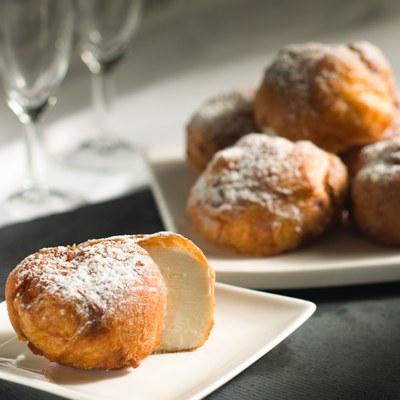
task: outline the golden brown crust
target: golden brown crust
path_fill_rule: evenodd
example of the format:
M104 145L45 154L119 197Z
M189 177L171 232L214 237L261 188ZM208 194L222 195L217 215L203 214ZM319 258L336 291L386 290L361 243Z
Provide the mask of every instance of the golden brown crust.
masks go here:
M204 254L199 247L195 245L192 241L182 236L182 235L171 232L158 232L154 234L136 235L129 236L138 243L137 244L146 249L150 247L159 246L163 246L173 248L180 248L184 249L190 253L199 260L205 269L209 270L214 277L214 272L210 268L207 260Z
M205 168L209 161L216 152L226 147L235 143L239 138L248 133L260 131L255 121L253 113L253 108L255 89L248 89L246 90L235 90L225 93L220 94L207 100L195 113L187 125L186 130L186 147L187 161L194 171L201 173Z
M315 43L287 46L281 50L266 72L255 99L255 115L257 123L264 129L268 120L268 127L274 128L279 134L292 140L310 140L323 149L336 153L345 151L352 147L368 144L383 139L385 131L391 124L395 116L397 103L391 70L388 63L380 51L368 42L359 42L345 45L326 45Z
M211 269L205 256L201 249L190 240L179 234L169 231L162 231L157 233L147 234L123 235L110 237L106 239L91 239L81 244L80 246L92 245L100 242L104 240L117 242L128 238L146 250L151 247L162 246L171 248L181 248L186 250L199 260L203 267L208 270L211 275L213 282L215 278L215 272Z
M324 152L309 142L302 141L294 144L283 138L273 138L260 134L250 134L242 138L235 146L218 152L192 188L188 201L188 212L196 228L211 241L228 246L244 253L258 255L273 255L295 248L324 232L340 216L347 187L347 170L338 157Z
M373 240L382 244L400 246L400 215L399 210L400 188L400 138L397 138L377 143L367 146L360 150L358 157L358 164L354 171L354 177L352 181L351 194L352 205L351 212L352 217L358 228L361 232Z
M156 349L161 341L166 297L164 282L157 266L146 251L129 238L120 238L118 242L104 240L80 246L50 248L41 250L22 261L11 273L6 283L6 299L10 320L19 337L29 342L31 350L61 364L81 368L115 369L130 365L137 367L141 360Z

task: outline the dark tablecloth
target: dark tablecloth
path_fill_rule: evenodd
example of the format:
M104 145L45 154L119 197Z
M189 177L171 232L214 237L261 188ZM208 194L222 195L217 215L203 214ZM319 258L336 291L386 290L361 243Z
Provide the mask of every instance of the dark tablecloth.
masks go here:
M282 294L310 300L317 304L317 311L309 320L283 342L231 381L210 395L208 399L291 399L350 399L400 399L400 282L383 284L302 290L278 291ZM7 227L0 229L0 299L4 301L4 286L8 274L21 259L40 248L54 245L78 243L91 238L105 237L118 234L149 233L162 230L163 226L150 190L146 189L120 199L87 207L80 210ZM11 383L0 380L0 400L55 400L59 397Z

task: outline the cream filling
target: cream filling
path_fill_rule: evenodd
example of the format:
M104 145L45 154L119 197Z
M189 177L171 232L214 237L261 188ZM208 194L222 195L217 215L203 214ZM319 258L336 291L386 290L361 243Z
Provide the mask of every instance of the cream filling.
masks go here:
M165 281L167 289L167 302L163 336L162 341L157 351L162 352L184 351L199 347L207 337L212 325L214 304L213 297L213 282L210 271L195 257L189 252L181 248L165 247L161 246L143 246L158 265Z

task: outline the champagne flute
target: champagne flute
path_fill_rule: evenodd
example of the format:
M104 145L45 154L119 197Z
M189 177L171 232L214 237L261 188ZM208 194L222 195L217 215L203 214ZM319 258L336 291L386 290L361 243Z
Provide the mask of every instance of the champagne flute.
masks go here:
M114 85L113 81L115 68L127 52L131 39L137 30L140 22L142 6L142 0L79 0L78 5L78 28L81 59L90 71L92 80L92 97L95 127L95 135L84 142L68 156L68 162L78 166L96 169L107 169L125 166L133 161L138 154L135 148L128 142L119 137L113 130L110 123L110 114L113 104L112 100Z
M2 87L8 105L25 128L25 142L27 157L27 174L21 189L7 198L1 206L3 223L15 222L73 208L81 204L81 199L73 195L49 188L45 179L45 156L40 141L40 120L47 107L55 102L54 93L65 77L68 68L73 36L75 13L73 0L2 0L0 16L0 74Z

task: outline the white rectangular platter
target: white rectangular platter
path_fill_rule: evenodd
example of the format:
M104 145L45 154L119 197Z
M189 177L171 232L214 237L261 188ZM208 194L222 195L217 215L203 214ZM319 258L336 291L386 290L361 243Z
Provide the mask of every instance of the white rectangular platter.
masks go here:
M244 256L211 243L194 230L186 212L186 204L189 191L196 177L184 161L183 149L154 149L148 153L148 161L153 174L152 188L166 229L179 233L193 240L203 251L216 272L218 281L240 286L253 288L276 289L306 288L394 281L400 279L400 249L382 246L372 243L353 231L340 230L328 235L305 247L288 253L272 257L252 257Z

